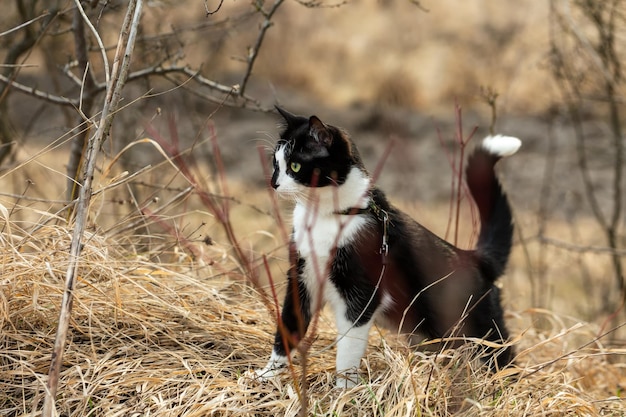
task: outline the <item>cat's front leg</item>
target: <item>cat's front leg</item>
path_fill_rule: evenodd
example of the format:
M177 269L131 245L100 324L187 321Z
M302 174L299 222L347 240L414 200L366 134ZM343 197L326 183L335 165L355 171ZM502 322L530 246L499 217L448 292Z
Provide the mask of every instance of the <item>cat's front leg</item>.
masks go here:
M336 382L336 387L342 389L351 388L358 384L359 380L358 371L360 366L360 362L365 353L367 347L369 332L373 324L373 319L359 325L354 323L346 318L345 314L337 313L336 319L338 332L336 366L336 371L337 375Z
M257 377L264 380L274 378L285 371L289 362L288 356L293 354L299 342L305 335L311 319L310 302L310 296L308 291L301 278L304 265L304 260L298 258L291 264L293 265L288 274L288 283L280 322L277 327L272 353L267 365L262 369L255 371Z

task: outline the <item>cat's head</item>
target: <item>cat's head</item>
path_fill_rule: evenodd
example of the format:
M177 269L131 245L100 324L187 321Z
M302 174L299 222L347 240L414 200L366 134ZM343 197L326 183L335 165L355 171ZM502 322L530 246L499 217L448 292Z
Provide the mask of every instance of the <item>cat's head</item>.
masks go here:
M333 126L325 124L316 116L305 117L292 114L278 107L276 108L285 120L285 127L275 148L273 161L274 169L271 184L280 194L289 195L306 194L311 188L340 187L347 182L356 180L355 176L366 179L367 175L357 150L347 133Z

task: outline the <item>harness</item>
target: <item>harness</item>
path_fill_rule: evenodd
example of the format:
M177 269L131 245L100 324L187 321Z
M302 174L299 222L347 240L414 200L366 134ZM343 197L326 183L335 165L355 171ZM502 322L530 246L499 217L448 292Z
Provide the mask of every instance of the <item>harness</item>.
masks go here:
M335 214L342 215L359 215L372 213L381 225L383 229L381 246L379 252L382 257L382 264L387 265L387 258L389 251L388 239L389 217L388 213L376 204L373 198L370 195L370 200L368 206L364 208L354 207L350 207L344 210L335 212Z

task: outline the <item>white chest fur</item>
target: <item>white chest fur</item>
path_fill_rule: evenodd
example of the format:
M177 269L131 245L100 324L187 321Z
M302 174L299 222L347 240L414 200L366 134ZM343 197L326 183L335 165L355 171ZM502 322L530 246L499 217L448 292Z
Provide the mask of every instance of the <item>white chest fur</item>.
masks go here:
M294 241L300 255L305 261L305 267L303 273L304 282L314 299L319 298L319 289L324 288L323 298L316 303L323 302L332 302L336 295L332 285L326 285L333 253L339 248L349 244L355 240L370 220L365 216L351 216L331 214L319 215L317 211L298 203L294 210Z
M333 285L325 285L330 271L329 263L335 250L352 242L369 221L367 216L353 215L339 215L334 212L354 207L366 207L369 199L368 192L371 180L365 171L354 166L350 171L344 183L340 185L316 188L310 188L300 184L287 174L283 146L278 149L275 155L278 165L277 192L285 197L292 196L297 201L293 214L293 239L300 256L306 261L302 278L309 291L315 300L331 302L335 295ZM319 288L325 288L323 297L319 296Z
M318 215L314 209L308 209L305 205L297 204L294 210L293 224L294 226L294 240L300 255L306 259L323 258L327 258L336 248L344 246L350 243L357 237L360 230L368 224L368 219L363 216L352 216L329 214L331 215Z

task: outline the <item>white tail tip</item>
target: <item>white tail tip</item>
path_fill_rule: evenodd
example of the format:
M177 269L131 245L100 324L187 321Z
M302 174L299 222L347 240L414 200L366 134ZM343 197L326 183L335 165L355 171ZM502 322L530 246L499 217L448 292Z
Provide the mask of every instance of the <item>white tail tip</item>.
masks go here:
M520 139L511 136L497 135L488 136L483 140L482 145L483 149L496 156L503 157L510 156L517 152L520 147L522 143Z

